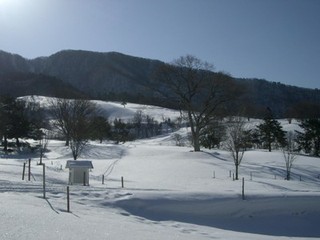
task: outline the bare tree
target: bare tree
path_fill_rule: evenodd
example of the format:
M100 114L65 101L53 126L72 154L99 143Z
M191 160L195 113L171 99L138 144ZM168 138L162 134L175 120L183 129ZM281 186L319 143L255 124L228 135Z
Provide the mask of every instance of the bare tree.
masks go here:
M54 122L53 123L54 127L64 136L66 142L65 146L69 146L70 137L71 133L71 125L72 121L71 110L71 104L72 100L71 100L59 98L57 99L51 99L50 103L51 107L51 114L53 118Z
M286 180L290 180L291 178L291 170L294 162L297 158L297 153L296 148L297 150L296 135L292 132L287 132L287 142L286 146L282 149L283 155L285 161L286 173Z
M77 100L58 99L57 101L53 103L52 111L55 118L55 125L64 135L66 139L66 145L70 145L73 156L75 160L79 157L84 148L87 144L88 140L90 137L90 119L94 116L97 111L96 105L88 100L81 99Z
M210 64L190 55L188 55L175 60L172 65L164 64L158 71L157 76L162 82L162 87L157 87L157 91L167 98L171 98L173 103L174 102L178 103L181 111L189 123L191 130L192 138L194 147L194 151L200 151L200 138L202 130L215 118L218 113L219 107L238 94L234 94L236 86L231 77L223 73L212 73L213 66Z
M87 146L88 140L87 138L80 137L79 135L70 139L70 146L69 146L72 152L72 153L74 160L77 160L79 156L80 156L86 146Z
M226 142L226 150L228 150L231 154L234 161L235 167L235 179L238 180L239 171L239 167L243 158L246 149L247 139L246 128L246 124L244 118L238 117L234 117L228 124L227 128L227 132L228 138Z
M183 146L183 140L182 142L183 138L182 135L178 133L175 133L173 136L174 141L175 139L176 146Z

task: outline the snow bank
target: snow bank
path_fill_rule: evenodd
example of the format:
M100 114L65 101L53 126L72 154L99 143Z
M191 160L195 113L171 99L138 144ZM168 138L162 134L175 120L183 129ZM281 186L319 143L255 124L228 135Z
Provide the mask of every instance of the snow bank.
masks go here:
M22 180L23 163L31 156L12 155L0 157L0 239L46 239L50 240L63 239L128 239L132 240L157 239L195 240L208 239L266 239L271 240L280 239L320 239L320 232L318 225L320 218L320 167L318 158L299 156L293 166L291 181L285 181L285 166L281 152L247 151L240 166L240 178L245 178L245 200L241 199L242 181L233 181L230 175L234 170L234 165L229 153L221 150L205 150L201 152L193 152L191 147L176 147L173 133L151 139L135 141L120 145L91 142L81 158L93 161L94 168L90 173L90 186L70 185L71 213L66 212L66 190L69 172L65 167L66 161L71 159L71 151L60 141L50 141L45 157L43 161L46 165L46 199L43 199L42 166L37 166L38 156L32 156L31 181ZM154 108L159 119L163 116L172 118L176 113L158 108L127 104L125 109L121 104L98 102L102 107L114 117L128 119L134 115L137 109L141 109L151 116L150 111ZM297 129L297 123L289 124L283 120L282 125L287 129ZM188 134L188 129L181 129L179 133L184 137ZM124 180L124 188L121 187L121 176ZM106 179L102 185L102 174ZM40 100L45 104L46 98Z

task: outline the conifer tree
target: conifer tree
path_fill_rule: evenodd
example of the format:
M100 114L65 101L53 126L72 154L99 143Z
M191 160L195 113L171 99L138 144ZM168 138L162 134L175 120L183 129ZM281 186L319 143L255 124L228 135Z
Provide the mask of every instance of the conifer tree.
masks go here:
M297 132L298 134L298 138L299 148L304 150L307 153L312 153L312 155L319 157L320 155L320 119L305 119L307 120L303 120L299 126L305 131L301 132Z
M272 150L272 143L277 143L281 145L279 146L284 146L286 142L285 133L285 132L280 124L277 120L273 118L273 117L270 111L269 114L264 118L264 122L257 126L259 132L260 138L261 142L262 140L263 145L266 145L270 153Z

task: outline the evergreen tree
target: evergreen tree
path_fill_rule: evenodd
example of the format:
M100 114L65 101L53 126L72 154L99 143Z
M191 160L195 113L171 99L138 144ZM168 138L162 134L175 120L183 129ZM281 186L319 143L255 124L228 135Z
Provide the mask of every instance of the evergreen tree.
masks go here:
M201 134L200 142L201 146L202 146L209 149L216 147L219 148L220 146L220 142L222 141L226 134L225 130L225 126L224 126L218 121L214 121L204 129L203 128L204 133Z
M299 148L304 150L307 153L312 153L312 155L319 157L320 155L320 119L306 119L308 120L303 120L299 126L305 131L301 132L297 132L298 134L298 140Z
M20 143L19 138L27 137L30 129L30 123L26 117L25 112L25 102L23 101L16 100L11 103L10 107L10 111L8 112L10 121L9 122L7 126L8 133L8 137L16 139L16 144L19 149L20 147Z
M94 117L91 122L91 135L93 139L98 139L101 144L103 140L109 137L110 137L111 127L107 119L101 116L96 116L98 117Z
M264 146L265 144L270 153L272 150L272 145L273 143L277 143L281 145L282 146L284 146L286 142L285 137L285 132L279 122L276 120L271 116L268 116L264 118L264 122L257 126L258 129L261 142L262 142Z
M17 148L20 148L20 138L32 138L37 139L39 131L42 126L38 120L36 115L41 112L38 108L37 110L31 108L24 100L11 98L12 97L3 97L0 102L0 120L1 124L0 129L0 134L4 139L4 151L7 151L7 139L12 138L16 140L16 144Z
M129 137L129 130L127 128L127 124L125 123L120 119L115 119L113 125L114 123L112 135L113 139L117 142L115 143L118 144L121 142L123 142L123 143L127 141Z

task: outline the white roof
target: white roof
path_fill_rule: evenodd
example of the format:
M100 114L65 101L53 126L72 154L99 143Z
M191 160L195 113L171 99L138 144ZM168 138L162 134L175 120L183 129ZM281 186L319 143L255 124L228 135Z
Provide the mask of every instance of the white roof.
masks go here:
M68 160L66 164L66 168L70 168L68 169L75 168L91 168L92 170L93 166L91 161L81 160Z

